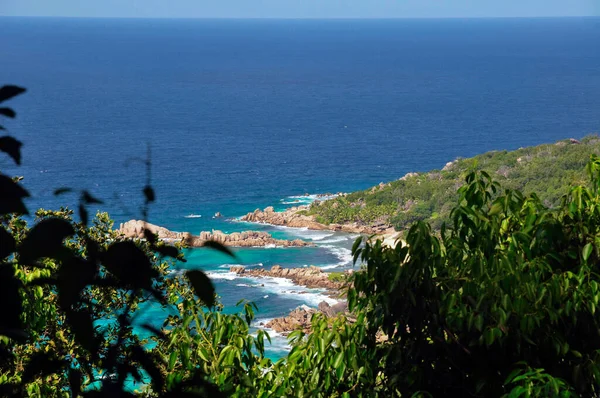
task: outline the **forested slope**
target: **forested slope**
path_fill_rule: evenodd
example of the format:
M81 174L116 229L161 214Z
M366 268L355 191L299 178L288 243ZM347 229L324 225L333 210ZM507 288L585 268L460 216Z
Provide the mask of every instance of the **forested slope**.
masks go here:
M435 170L425 173L410 173L398 180L362 191L351 193L331 200L314 203L308 213L316 216L317 221L327 224L357 222L366 224L381 223L391 224L398 230L402 230L419 220L429 221L434 228L439 228L448 217L458 198L457 189L464 184L464 175L473 170L483 170L488 173L505 188L515 189L527 194L535 192L546 206L551 207L557 206L569 186L586 182L585 167L591 154L600 154L600 138L596 135L589 135L580 141L572 139L509 151L492 151L470 158L459 159L448 163L442 170Z

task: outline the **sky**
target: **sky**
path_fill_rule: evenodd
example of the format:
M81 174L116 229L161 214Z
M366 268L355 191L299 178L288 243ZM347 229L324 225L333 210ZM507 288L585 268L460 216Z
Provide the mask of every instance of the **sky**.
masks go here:
M600 16L600 0L0 0L0 16L46 16L79 17L199 18L437 18L460 17L521 17Z

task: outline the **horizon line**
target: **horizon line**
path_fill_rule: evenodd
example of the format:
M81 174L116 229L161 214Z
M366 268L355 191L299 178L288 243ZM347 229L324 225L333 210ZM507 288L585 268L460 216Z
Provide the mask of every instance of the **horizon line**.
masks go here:
M387 17L345 17L343 16L321 17L233 17L204 16L202 17L171 17L149 16L76 16L42 15L4 15L0 14L0 18L21 18L76 19L118 19L161 20L420 20L461 19L556 19L579 18L600 18L600 15L571 15L555 16L551 15L529 16L409 16Z

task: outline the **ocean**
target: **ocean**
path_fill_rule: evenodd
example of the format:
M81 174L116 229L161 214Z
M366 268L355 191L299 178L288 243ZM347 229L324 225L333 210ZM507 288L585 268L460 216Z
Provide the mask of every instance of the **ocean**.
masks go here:
M1 84L19 84L29 91L9 104L18 112L18 119L3 124L23 143L23 167L14 167L7 159L0 162L3 173L25 176L24 185L32 193L29 208L74 206L77 197L53 197L53 190L60 187L86 189L106 202L97 208L109 212L117 224L139 216L147 173L143 162L150 146L151 176L158 200L150 207L150 221L173 230L193 232L216 229L228 232L255 229L271 232L278 237L300 238L317 243L315 248L236 249L240 264L252 267L317 265L332 271L352 267L349 249L355 236L239 223L231 220L253 210L273 205L278 210L311 201L317 193L354 191L399 178L406 173L444 167L445 162L491 150L508 150L598 132L600 123L600 18L397 20L191 20L12 18L0 18ZM238 277L228 272L232 259L203 249L190 249L184 267L209 271L227 311L235 311L235 303L243 298L257 302L258 322L284 315L301 304L314 306L327 298L322 291L297 287L282 279L260 280ZM285 339L277 338L269 353L276 356L286 351ZM212 218L219 211L225 218Z

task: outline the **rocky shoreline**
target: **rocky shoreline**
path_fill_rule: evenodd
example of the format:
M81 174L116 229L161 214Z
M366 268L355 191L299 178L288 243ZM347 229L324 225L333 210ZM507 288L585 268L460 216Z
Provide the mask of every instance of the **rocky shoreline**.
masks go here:
M343 290L348 284L343 280L331 280L328 274L318 267L312 266L305 268L286 268L276 265L269 270L257 268L248 269L243 266L231 266L229 271L238 275L258 278L269 277L285 278L291 280L294 284L304 286L308 288L317 288L326 289L328 295L334 298L339 298L344 294ZM336 316L338 313L347 313L347 304L344 300L330 306L326 301L322 301L316 309L303 305L295 309L286 316L273 319L268 322L259 324L259 326L269 328L278 333L286 335L295 330L300 329L307 333L309 333L312 315L316 313L321 313L328 317ZM352 271L350 270L344 274L351 275Z
M229 234L216 230L210 232L204 231L198 235L194 235L188 232L177 232L171 231L166 228L138 220L131 220L127 222L119 225L118 233L128 238L145 238L144 231L147 230L157 235L159 239L177 241L182 241L187 245L191 247L202 247L206 241L215 241L230 247L301 247L314 246L314 244L299 239L291 240L275 239L268 232L253 231L236 232Z
M305 214L310 209L308 204L289 208L281 212L276 212L271 205L263 210L257 209L253 212L248 213L240 218L239 221L268 224L278 226L282 226L294 228L306 228L312 230L326 230L340 232L364 234L385 234L393 232L393 228L387 224L363 225L355 222L346 224L324 224L317 222L314 216Z
M243 276L247 276L259 278L266 277L276 277L290 279L294 284L311 288L317 288L326 289L329 295L338 297L342 294L341 290L347 285L342 281L334 281L330 279L327 273L320 268L315 266L311 266L304 268L284 268L278 265L274 265L270 270L260 268L248 269L243 266L230 266L230 272ZM351 275L350 270L345 273Z
M333 317L341 313L347 314L348 309L346 301L331 305L324 301L319 304L318 309L314 309L307 306L303 305L295 309L287 316L273 319L265 323L260 323L259 326L271 329L276 332L286 336L292 331L300 329L305 333L310 333L312 316L317 313L321 313L328 317Z

